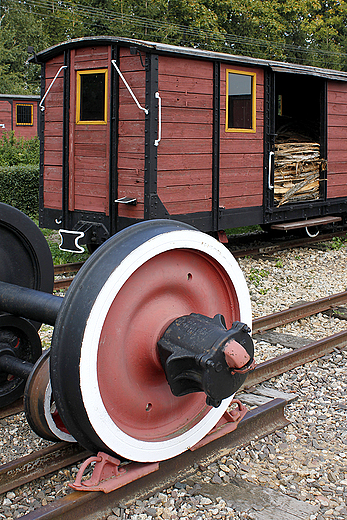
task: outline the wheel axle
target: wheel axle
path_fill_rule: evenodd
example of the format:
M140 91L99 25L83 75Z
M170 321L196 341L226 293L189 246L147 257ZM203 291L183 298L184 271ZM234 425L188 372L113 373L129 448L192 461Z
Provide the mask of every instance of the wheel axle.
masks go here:
M45 323L50 325L54 325L62 302L62 297L56 296L40 291L1 281L0 282L0 311L23 317L28 319Z
M0 373L3 372L17 376L22 379L27 379L31 372L33 367L33 363L28 362L24 360L14 357L13 354L8 354L6 349L3 354L0 350ZM1 344L0 347L1 350Z

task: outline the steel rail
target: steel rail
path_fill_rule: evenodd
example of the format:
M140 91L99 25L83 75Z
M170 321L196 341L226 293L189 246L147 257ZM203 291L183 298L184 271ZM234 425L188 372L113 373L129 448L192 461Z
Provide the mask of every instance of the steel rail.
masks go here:
M54 288L55 292L57 290L67 289L71 284L74 278L72 277L69 277L60 279L54 281Z
M83 266L84 262L75 262L77 263L62 264L58 265L54 265L54 275L63 274L74 272L76 272Z
M252 325L253 333L260 333L273 328L293 322L305 317L319 313L347 302L347 291L328 296L318 300L297 305L270 315L254 319Z
M153 494L171 485L178 480L186 478L196 472L196 465L207 466L221 457L229 454L232 449L248 444L252 441L268 435L290 423L284 416L284 408L287 402L282 399L275 399L266 404L249 411L234 431L194 451L187 451L176 457L160 463L159 470L108 494L100 492L86 492L72 491L67 495L61 498L27 514L22 518L26 520L87 520L88 518L105 517L112 512L112 508L119 504L124 507L132 502Z
M27 483L31 482L39 477L46 476L51 473L59 470L71 464L81 461L91 455L90 451L86 450L76 443L57 443L35 452L0 466L0 494L5 493Z
M330 353L335 349L345 349L347 346L347 330L322 339L289 352L281 355L259 364L253 371L249 373L242 389L248 389L255 385L309 362Z
M2 419L16 414L22 412L24 408L23 403L23 398L20 398L13 403L2 408L0 408L0 419Z
M321 235L311 238L308 237L286 240L276 243L268 245L261 245L247 249L233 250L233 239L237 240L237 235L229 236L229 242L227 246L235 258L242 258L246 256L251 256L272 253L274 252L297 247L308 247L312 244L324 242L331 240L336 237L346 237L347 230L337 232Z

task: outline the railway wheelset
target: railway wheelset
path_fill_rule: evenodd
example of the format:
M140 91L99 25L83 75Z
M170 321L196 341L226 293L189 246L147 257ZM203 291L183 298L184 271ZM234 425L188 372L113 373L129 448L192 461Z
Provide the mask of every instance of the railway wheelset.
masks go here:
M28 423L38 435L49 440L76 441L89 450L140 462L161 461L175 456L197 444L218 424L227 411L235 391L242 385L253 366L254 347L250 334L251 309L248 291L243 275L231 253L215 239L186 224L170 220L145 221L127 228L113 236L94 252L77 274L64 298L52 294L54 278L52 258L45 238L31 219L13 207L0 204L0 406L9 405L24 393L24 407ZM54 325L51 347L43 353L38 331L42 323Z

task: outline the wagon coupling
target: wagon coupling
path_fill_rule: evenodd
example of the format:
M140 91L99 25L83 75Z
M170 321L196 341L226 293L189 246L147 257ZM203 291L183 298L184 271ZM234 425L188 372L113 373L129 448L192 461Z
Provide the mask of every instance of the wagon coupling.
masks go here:
M12 261L7 247L0 245L0 257L6 261L8 269L0 270L0 313L0 343L4 345L1 373L7 385L14 378L22 383L28 377L25 390L25 408L29 423L39 435L73 438L92 452L103 452L139 462L154 462L173 457L195 445L217 425L229 407L234 392L241 386L253 364L253 343L250 336L251 310L247 286L237 263L227 249L214 239L183 223L166 220L145 221L125 229L113 236L97 249L79 271L64 298L54 296L41 287L39 273L50 270L51 258L46 264L38 259L34 244L40 242L36 235L41 233L36 226L30 241L19 230L28 224L28 217L5 205L0 205L0 233L8 236L23 251L16 259L17 268L11 272ZM41 347L36 330L42 320L54 325L51 349L40 357ZM21 258L28 249L34 269L26 260L27 278L21 271ZM26 345L25 355L18 355L16 343ZM10 222L17 219L16 227Z

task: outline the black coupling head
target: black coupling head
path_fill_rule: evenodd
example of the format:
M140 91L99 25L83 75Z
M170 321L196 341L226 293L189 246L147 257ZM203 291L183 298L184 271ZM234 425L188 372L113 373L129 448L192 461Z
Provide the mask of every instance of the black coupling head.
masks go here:
M192 314L178 318L171 323L157 343L161 362L173 395L180 396L195 392L205 392L207 405L215 407L219 406L222 400L234 394L242 385L246 379L248 372L254 368L254 347L249 328L246 324L239 322L233 322L231 329L227 330L223 316L219 314L212 318L198 314Z

